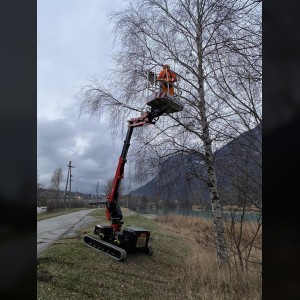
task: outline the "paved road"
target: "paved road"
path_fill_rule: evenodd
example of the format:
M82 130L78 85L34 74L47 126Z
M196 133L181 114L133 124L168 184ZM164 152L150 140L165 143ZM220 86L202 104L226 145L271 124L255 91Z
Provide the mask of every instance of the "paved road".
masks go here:
M66 214L37 222L37 254L41 253L46 247L52 243L57 239L63 236L71 236L75 234L76 230L80 229L81 227L96 221L94 217L90 216L86 216L92 211L96 209L91 209L89 210L84 210L68 214Z

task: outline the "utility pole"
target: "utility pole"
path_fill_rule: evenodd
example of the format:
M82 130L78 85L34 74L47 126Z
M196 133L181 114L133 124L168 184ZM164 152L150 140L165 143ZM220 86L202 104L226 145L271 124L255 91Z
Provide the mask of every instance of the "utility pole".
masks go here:
M98 199L99 193L99 183L97 180L96 189L96 199Z
M71 165L71 161L69 161L69 165L67 165L68 167L68 173L67 178L66 185L64 193L64 204L66 208L66 196L68 184L69 182L69 210L71 207L70 208L71 198L71 183L73 175L71 175L71 168L75 168L75 167Z
M66 208L67 207L66 202L66 196L68 184L70 169L69 167L68 169L68 173L67 178L66 185L64 193L64 199L63 197L64 203L64 208Z
M69 172L69 211L71 208L71 184L73 175L71 173L71 168L75 168L75 167L71 165L71 161L70 161L68 166L69 170L68 174Z

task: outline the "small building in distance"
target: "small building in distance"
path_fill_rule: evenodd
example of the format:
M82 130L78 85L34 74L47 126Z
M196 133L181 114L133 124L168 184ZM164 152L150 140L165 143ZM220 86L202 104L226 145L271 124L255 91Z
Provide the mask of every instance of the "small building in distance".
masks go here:
M47 211L47 207L43 206L45 207L37 207L37 214L40 214L48 212Z

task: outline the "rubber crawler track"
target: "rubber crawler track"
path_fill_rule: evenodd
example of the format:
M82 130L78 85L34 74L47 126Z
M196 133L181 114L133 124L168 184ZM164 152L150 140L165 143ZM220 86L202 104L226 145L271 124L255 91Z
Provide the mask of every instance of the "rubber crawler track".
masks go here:
M126 258L127 254L125 250L116 246L106 242L102 240L98 240L93 238L89 236L84 236L84 244L97 250L119 261L124 261Z

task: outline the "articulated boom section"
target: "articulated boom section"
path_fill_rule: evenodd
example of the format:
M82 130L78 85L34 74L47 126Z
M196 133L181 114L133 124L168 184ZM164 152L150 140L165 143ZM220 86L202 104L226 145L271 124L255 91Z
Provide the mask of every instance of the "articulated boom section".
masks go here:
M122 155L119 159L118 167L117 168L112 187L112 190L110 194L107 198L107 202L106 217L107 220L111 221L111 225L115 232L121 231L121 227L123 223L121 221L123 217L122 214L121 210L118 203L118 195L119 187L120 183L124 176L124 167L126 162L126 158L123 158Z
M122 218L123 218L121 210L118 203L119 188L121 181L124 177L124 169L126 161L128 151L133 130L134 127L138 127L146 125L155 124L149 116L149 112L143 112L141 116L136 118L133 118L128 121L128 130L124 142L122 151L117 168L114 179L111 192L107 199L107 205L106 216L107 220L111 221L111 226L115 233L120 232L123 222L121 222Z
M141 116L136 118L133 118L128 121L128 127L137 127L147 125L155 124L154 120L153 122L154 117L153 117L151 112L142 112Z
M130 145L130 141L132 136L133 128L128 126L128 130L124 142L122 151L117 168L114 179L111 192L107 199L107 207L106 216L107 220L111 221L111 226L115 233L119 232L123 223L121 221L123 217L120 207L118 203L118 199L120 183L124 176L124 168L128 151Z

